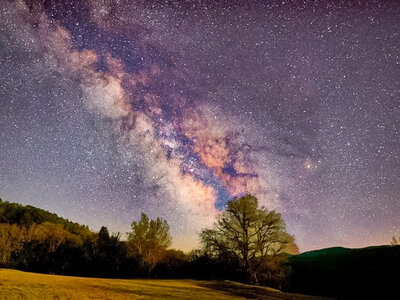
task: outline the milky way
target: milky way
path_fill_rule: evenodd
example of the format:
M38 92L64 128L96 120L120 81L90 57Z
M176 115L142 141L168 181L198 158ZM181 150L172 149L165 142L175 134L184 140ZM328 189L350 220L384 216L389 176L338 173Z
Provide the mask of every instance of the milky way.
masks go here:
M186 250L195 247L200 229L210 225L230 198L248 193L255 195L266 208L280 211L302 250L338 245L353 247L388 243L393 235L400 235L400 150L399 137L400 103L400 61L399 56L400 6L397 1L354 3L331 1L312 2L282 1L255 2L251 5L226 2L134 1L2 1L0 5L0 124L1 128L0 163L0 196L5 200L42 207L97 230L103 224L113 231L127 231L132 220L144 212L153 217L162 216L171 226L175 246Z

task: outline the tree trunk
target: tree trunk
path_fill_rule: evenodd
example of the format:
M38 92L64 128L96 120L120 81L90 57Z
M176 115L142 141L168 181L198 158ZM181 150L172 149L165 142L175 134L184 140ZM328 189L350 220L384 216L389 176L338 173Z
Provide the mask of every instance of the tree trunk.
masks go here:
M254 285L257 285L258 287L259 284L257 276L257 272L255 271L249 270L250 279L250 283Z

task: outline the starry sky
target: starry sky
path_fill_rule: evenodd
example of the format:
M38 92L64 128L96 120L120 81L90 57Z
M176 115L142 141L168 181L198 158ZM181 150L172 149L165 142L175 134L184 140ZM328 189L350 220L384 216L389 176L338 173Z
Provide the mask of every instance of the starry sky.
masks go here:
M0 1L0 195L4 200L37 206L97 230L104 224L112 232L126 232L143 211L152 218L160 216L170 223L175 247L187 250L198 246L197 232L211 224L232 197L250 193L257 196L261 205L282 213L288 232L294 235L301 251L334 246L359 247L389 243L392 236L400 234L400 1L125 1L121 0L83 1Z

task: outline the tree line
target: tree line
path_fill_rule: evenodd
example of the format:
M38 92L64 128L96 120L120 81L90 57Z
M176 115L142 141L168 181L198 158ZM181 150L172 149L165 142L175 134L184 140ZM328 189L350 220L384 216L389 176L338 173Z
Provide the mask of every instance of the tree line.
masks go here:
M0 200L0 267L5 267L37 272L99 277L135 278L139 277L158 278L229 279L248 283L269 285L282 288L290 271L287 261L289 255L299 253L294 238L286 232L285 224L280 214L260 207L256 198L249 194L239 198L235 198L228 202L226 210L219 216L212 228L203 229L200 234L201 248L188 253L178 250L169 248L172 242L168 223L161 218L151 219L143 212L140 219L133 221L126 241L121 240L120 234L110 234L104 225L99 232L92 232L88 227L73 222L41 209Z

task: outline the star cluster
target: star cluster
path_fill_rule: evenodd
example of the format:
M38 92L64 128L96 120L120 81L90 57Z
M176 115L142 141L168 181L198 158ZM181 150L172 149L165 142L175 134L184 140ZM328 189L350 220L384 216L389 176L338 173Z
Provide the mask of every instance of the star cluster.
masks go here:
M390 242L391 236L400 234L400 156L399 130L400 110L399 59L400 5L395 1L372 1L361 3L338 1L262 1L246 4L238 2L128 1L2 1L0 7L0 195L3 199L42 207L97 230L103 224L113 231L127 231L132 220L144 212L151 217L162 216L171 226L175 246L186 250L195 247L199 230L211 223L232 197L250 193L258 197L261 204L282 214L302 251L337 245L356 247Z

